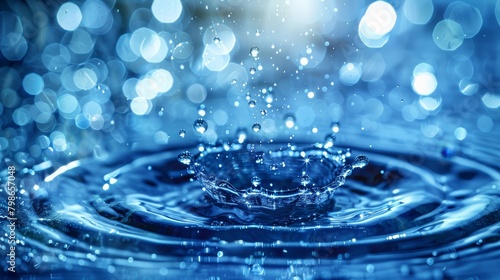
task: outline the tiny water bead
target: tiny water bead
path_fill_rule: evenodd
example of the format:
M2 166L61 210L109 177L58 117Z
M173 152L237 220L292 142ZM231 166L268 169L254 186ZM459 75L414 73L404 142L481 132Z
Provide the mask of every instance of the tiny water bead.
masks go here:
M179 154L178 158L177 158L179 162L186 165L190 165L192 160L192 156L190 152L189 151L185 151L180 154Z
M180 132L178 133L181 138L184 138L186 135L186 131L182 129L178 131Z
M335 135L328 135L325 137L324 146L327 149L331 148L335 145L336 137Z
M250 50L250 55L255 58L259 56L258 55L260 51L260 50L257 46L253 46Z
M283 147L273 150L259 144L246 143L209 147L204 151L193 157L188 152L183 152L178 156L178 160L192 170L196 177L201 183L205 192L215 205L223 208L230 207L236 207L252 215L256 221L268 223L278 223L283 220L290 221L318 216L334 206L335 202L333 194L337 188L344 184L347 176L351 175L354 168L362 168L369 162L365 156L358 156L351 165L345 163L350 154L350 150L335 150L323 148L319 143L310 147ZM300 211L296 209L292 211L293 207L301 207Z
M294 115L290 114L289 114L285 116L284 121L286 127L290 129L294 127L295 126L295 122L296 120Z
M340 124L337 122L333 122L331 125L331 129L333 133L337 134L340 130Z
M203 134L204 133L205 133L208 128L208 125L206 121L200 118L201 119L198 119L194 122L193 127L196 131Z
M259 132L261 129L261 125L259 123L255 123L254 125L253 123L252 130L255 132Z

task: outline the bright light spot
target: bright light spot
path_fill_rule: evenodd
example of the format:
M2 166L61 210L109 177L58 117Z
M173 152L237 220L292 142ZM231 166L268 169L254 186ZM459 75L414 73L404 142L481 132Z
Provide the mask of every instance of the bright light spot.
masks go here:
M434 10L434 6L432 0L406 0L404 4L404 13L407 18L410 22L414 24L423 25L427 23L431 18L433 14Z
M153 63L158 63L164 60L168 52L168 47L164 39L160 36L154 31L148 28L143 27L138 29L134 31L130 38L129 45L130 43L130 48L135 55L143 57L147 61ZM123 43L126 43L127 38L123 38L123 42L120 42L120 47L124 48ZM120 49L121 56L128 56L122 53L128 50L124 49ZM119 51L117 43L117 53Z
M106 4L101 1L97 0L88 0L84 2L82 9L83 18L82 19L82 24L87 27L93 29L99 29L104 27L108 21L110 13L109 8Z
M487 92L481 99L485 106L492 109L496 109L496 108L500 107L500 97L498 94L494 94Z
M300 57L300 63L302 66L306 66L308 63L309 62L307 58L306 57L302 57L301 59Z
M342 66L339 72L339 77L341 81L344 85L348 85L348 86L356 84L360 79L362 74L362 71L358 64L348 63Z
M231 28L225 25L220 24L218 25L212 26L205 31L203 38L203 42L206 46L205 51L209 52L213 55L227 55L231 52L234 47L236 43L236 38L234 33Z
M82 112L90 121L95 121L103 112L102 108L99 103L98 103L94 101L89 101L83 105Z
M465 36L463 32L462 28L459 24L452 20L445 19L437 23L433 31L433 38L436 45L441 49L447 51L451 51L455 50L462 45Z
M75 3L68 2L61 5L57 13L57 21L60 26L65 30L70 31L77 29L80 24L82 20L82 14L79 7Z
M136 92L139 97L142 97L149 100L153 99L157 96L158 92L158 86L156 82L152 79L151 78L146 76L138 81L135 88Z
M372 43L369 41L379 41L384 42L382 45L387 41L388 37L386 37L392 30L394 27L397 19L397 15L393 7L388 3L384 1L376 1L369 6L360 21L358 28L358 33L363 42L369 47L382 47L377 44Z
M164 93L171 89L174 80L170 72L164 69L158 69L156 70L152 70L136 83L135 90L138 96L143 97L149 100L154 98L160 93Z
M12 119L17 125L22 126L26 125L27 124L31 121L30 113L29 112L26 108L22 107L15 110L12 116Z
M155 133L154 137L155 143L160 144L167 144L169 140L169 135L166 133L162 131L159 131Z
M308 91L307 97L311 99L314 98L315 95L314 92L310 91L309 93Z
M436 78L433 73L427 72L422 72L415 74L412 81L412 87L415 92L420 95L426 96L432 94L435 90L437 86L437 82Z
M29 73L31 74L26 75L23 80L22 83L24 90L28 93L32 95L36 95L40 93L43 89L45 85L43 79L40 75L33 73Z
M471 38L477 35L483 24L483 21L480 10L475 7L469 4L460 1L456 1L449 4L446 10L445 15L445 19L449 19L457 23L461 26L465 38Z
M206 98L207 96L207 92L204 86L200 84L193 84L187 89L186 93L189 100L194 103L199 103L203 102Z
M152 107L152 106L151 102L147 99L142 97L135 97L131 102L130 107L134 114L139 115L144 115L149 113Z
M288 11L286 12L290 17L289 21L293 23L298 23L302 25L305 24L312 24L322 19L321 15L323 11L322 12L323 7L320 1L288 1L284 2L287 3L286 7Z
M424 122L421 126L421 130L422 134L429 138L432 138L436 136L440 131L440 127L436 125L432 124L424 124Z
M466 129L462 127L457 127L454 133L454 134L456 138L456 139L461 141L465 139L467 135L467 131Z
M57 104L60 112L68 114L72 113L77 109L78 103L77 99L72 95L69 94L65 94L58 98Z
M157 86L158 86L158 92L163 93L167 92L168 91L172 88L174 81L172 74L168 71L164 69L156 69L158 70L153 70L151 74L151 80L155 81Z
M127 33L128 34L121 35L116 44L116 52L119 57L124 61L127 62L131 62L136 60L140 55L141 54L137 54L132 50L131 43L131 38L132 38L131 34Z
M94 43L90 35L86 32L82 30L75 30L72 34L71 39L68 45L67 45L74 53L79 54L86 54L90 53L93 49L94 45Z
M205 67L210 70L213 71L221 71L225 69L229 64L230 60L230 58L229 54L217 54L216 52L212 52L217 49L213 45L210 45L206 46L202 56L203 62Z
M108 185L110 184L105 183L102 188L104 191L108 190L110 186Z
M182 4L180 0L154 0L151 7L152 12L155 18L159 21L163 23L172 23L178 20L182 12L183 8Z
M286 117L285 120L285 126L290 129L294 127L295 125L295 121L293 117Z
M439 99L440 100L430 97L422 97L419 101L420 106L423 108L428 111L433 111L437 109L440 105L441 104L441 100Z
M74 72L73 77L74 84L80 89L83 90L88 90L92 88L96 85L97 81L97 77L96 73L92 70L88 68L82 68Z

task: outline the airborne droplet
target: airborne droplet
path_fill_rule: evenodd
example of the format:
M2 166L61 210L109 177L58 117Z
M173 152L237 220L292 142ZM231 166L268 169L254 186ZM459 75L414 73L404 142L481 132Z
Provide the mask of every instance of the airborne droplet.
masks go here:
M179 154L177 158L179 162L186 165L190 165L192 160L192 156L190 152L186 151Z
M183 138L186 136L186 131L182 129L180 130L179 131L179 135L182 139Z
M311 182L311 178L307 174L303 174L300 178L301 185L305 187L306 186Z
M332 148L334 146L336 138L334 135L327 135L325 138L324 148L325 147L327 149Z
M238 143L243 143L247 139L248 135L246 130L241 128L237 130L236 135Z
M294 127L295 125L295 117L293 115L289 114L290 115L286 115L284 119L285 123L285 126L290 129Z
M208 125L206 121L200 118L195 121L193 125L194 128L197 132L202 133L206 132Z
M367 157L363 155L358 155L355 159L353 163L352 162L352 167L355 168L361 168L365 167L368 163L369 161Z
M258 47L257 46L253 46L250 50L250 55L255 58L256 57L257 57L260 51Z
M261 179L259 177L255 176L253 178L252 176L251 182L253 186L259 186L261 182Z
M340 129L340 124L337 122L333 122L331 125L331 129L333 133L338 133Z
M256 132L259 132L261 129L261 125L259 123L255 123L252 127L252 130Z

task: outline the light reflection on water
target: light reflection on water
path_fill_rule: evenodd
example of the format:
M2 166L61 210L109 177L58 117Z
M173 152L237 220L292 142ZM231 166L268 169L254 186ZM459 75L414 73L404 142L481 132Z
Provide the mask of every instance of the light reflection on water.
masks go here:
M494 277L494 266L499 259L498 164L499 82L495 60L500 1L398 1L203 1L156 0L147 2L89 0L81 2L30 1L0 4L0 74L3 78L0 91L0 146L2 162L17 169L17 268L23 275L99 278L102 273L115 278L184 277L204 279L275 278L285 279L378 278L392 276L412 278ZM330 150L352 148L353 159L306 168L283 155L273 157L267 152L296 148L306 152L315 142ZM266 154L265 170L254 164L252 157L222 149L217 156L200 159L193 175L176 158L187 150L193 155L226 145L229 141L246 148L250 142ZM353 164L354 156L362 154L371 159L369 165L341 176L344 164ZM204 186L221 191L224 178L239 190L205 196ZM325 199L312 190L324 185L333 186ZM280 195L298 199L276 201L276 185ZM1 168L2 185L8 180L8 169ZM7 249L7 235L0 237L2 251ZM236 164L245 166L245 172L234 172ZM0 263L7 270L7 258L1 258ZM7 203L1 203L0 210L7 211ZM336 182L345 178L345 185Z

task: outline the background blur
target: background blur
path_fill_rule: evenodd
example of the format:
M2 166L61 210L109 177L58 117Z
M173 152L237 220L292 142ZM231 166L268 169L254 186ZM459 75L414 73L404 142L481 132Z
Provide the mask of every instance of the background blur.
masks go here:
M91 157L103 159L113 152L154 146L190 146L200 142L235 141L243 134L250 139L268 141L323 141L326 135L337 131L331 127L332 122L340 122L338 143L374 149L421 149L417 152L448 155L461 153L496 166L500 165L494 156L482 151L481 147L497 145L500 98L500 73L495 69L499 62L500 1L439 1L421 0L365 1L361 0L185 1L174 0L134 1L93 0L81 1L34 0L30 1L1 1L0 6L1 65L0 100L0 148L2 156L28 168L47 161L55 167L75 159ZM202 134L192 126L200 118L207 122L207 130Z

